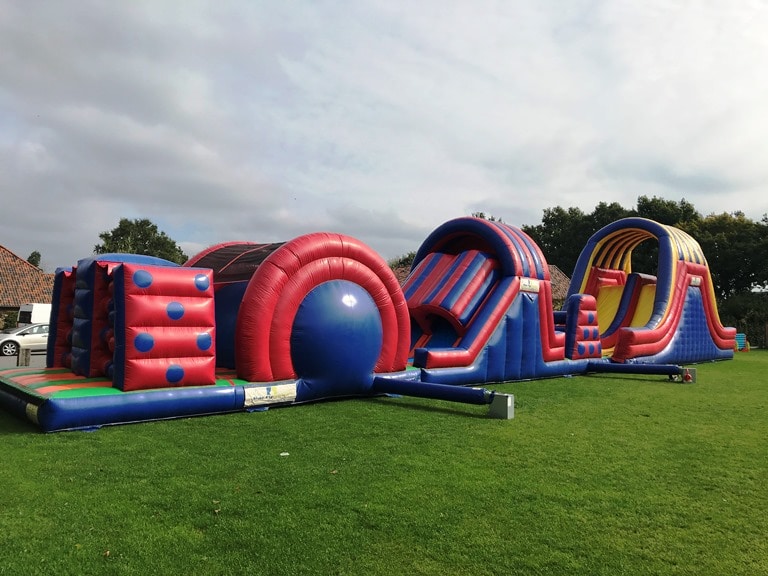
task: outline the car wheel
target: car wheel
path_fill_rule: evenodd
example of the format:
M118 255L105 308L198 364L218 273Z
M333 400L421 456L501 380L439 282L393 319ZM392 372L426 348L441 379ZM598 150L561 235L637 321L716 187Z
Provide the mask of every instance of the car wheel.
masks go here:
M0 346L0 350L3 356L13 356L17 355L19 347L17 343L10 341L6 341L8 342L3 342Z

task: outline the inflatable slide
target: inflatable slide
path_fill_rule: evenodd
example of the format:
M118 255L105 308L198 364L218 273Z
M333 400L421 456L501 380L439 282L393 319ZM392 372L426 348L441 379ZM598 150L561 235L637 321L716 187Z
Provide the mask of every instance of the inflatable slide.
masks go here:
M528 379L585 371L590 358L601 358L595 299L589 296L576 295L571 300L561 326L556 326L552 305L551 277L548 265L539 247L520 229L504 223L474 218L460 218L449 222L436 229L425 241L417 252L411 273L403 287L411 319L412 365L421 369L425 381L458 384Z
M569 289L569 294L588 294L596 297L602 346L607 356L617 362L670 363L689 363L732 358L735 345L736 329L723 327L719 318L711 276L705 257L698 243L684 231L643 218L626 218L606 226L591 237L578 259ZM658 275L637 273L632 271L632 250L647 240L658 242Z

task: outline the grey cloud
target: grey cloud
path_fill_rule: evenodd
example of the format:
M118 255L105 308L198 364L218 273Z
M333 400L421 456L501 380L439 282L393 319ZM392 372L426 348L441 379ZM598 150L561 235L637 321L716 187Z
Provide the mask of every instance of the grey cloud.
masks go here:
M429 0L408 6L374 1L265 3L234 0L212 3L138 1L118 4L78 0L64 3L0 2L0 243L24 257L38 249L47 268L68 264L90 252L100 233L115 227L120 217L149 217L174 239L191 249L229 240L278 241L321 229L357 236L387 258L416 249L429 232L445 220L480 210L515 224L536 224L545 207L576 205L588 210L602 200L631 206L641 194L687 199L704 212L741 208L752 218L768 211L763 188L768 172L763 141L768 127L768 80L760 67L768 58L767 7L719 0L706 5L675 4L664 1L480 2L449 4ZM33 197L43 208L29 209Z

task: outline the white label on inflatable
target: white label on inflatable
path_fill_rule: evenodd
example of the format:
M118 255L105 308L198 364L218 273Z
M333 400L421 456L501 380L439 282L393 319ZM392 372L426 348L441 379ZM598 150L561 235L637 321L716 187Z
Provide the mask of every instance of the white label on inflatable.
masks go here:
M690 285L696 287L697 287L701 286L702 280L702 278L698 276L692 276L691 279Z
M39 425L38 414L38 406L31 403L27 403L25 409L26 415L28 419L34 423Z
M244 388L245 396L244 407L249 408L267 404L293 402L296 397L296 382L288 383L270 385L262 385Z
M539 293L540 287L539 280L530 278L521 278L520 287L520 291L524 292Z

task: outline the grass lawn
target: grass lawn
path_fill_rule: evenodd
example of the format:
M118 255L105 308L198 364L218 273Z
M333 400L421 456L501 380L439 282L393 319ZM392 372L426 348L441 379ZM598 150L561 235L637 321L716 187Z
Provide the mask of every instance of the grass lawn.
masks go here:
M267 411L101 428L98 432L43 433L10 415L0 412L0 486L0 575L184 574L355 575L625 574L768 575L768 359L767 351L752 351L729 361L698 366L697 384L670 383L663 377L577 377L499 385L495 389L516 394L516 419L509 421L488 419L486 407L406 398L382 398L322 403Z

